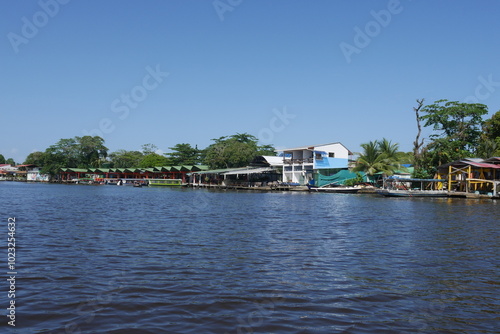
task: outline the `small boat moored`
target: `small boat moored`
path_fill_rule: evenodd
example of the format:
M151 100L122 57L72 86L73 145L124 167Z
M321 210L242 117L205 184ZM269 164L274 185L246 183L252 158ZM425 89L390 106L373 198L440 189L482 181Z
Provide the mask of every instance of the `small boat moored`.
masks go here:
M149 186L182 186L182 180L180 179L148 179L149 183Z
M344 187L345 186L331 187L316 187L308 186L310 192L316 192L337 193L357 193L362 188L358 187L352 187L348 186Z
M384 180L384 188L377 191L378 194L387 197L447 197L448 193L445 189L444 184L445 180L441 179L425 179L403 178L396 178L392 177ZM411 189L411 184L420 183L420 187L415 189Z
M377 193L386 197L448 197L448 192L443 190L398 190L400 189L393 190L385 189L381 189L377 191Z

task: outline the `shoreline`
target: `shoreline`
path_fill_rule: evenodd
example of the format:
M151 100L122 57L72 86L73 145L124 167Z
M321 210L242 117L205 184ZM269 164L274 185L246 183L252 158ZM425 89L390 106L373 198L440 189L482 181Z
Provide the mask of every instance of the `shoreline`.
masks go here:
M176 188L180 187L184 188L201 189L224 190L239 190L265 192L282 192L286 191L293 192L306 192L313 193L316 191L310 191L307 186L290 186L286 185L268 186L254 186L232 185L199 184L198 184L186 183L179 186L163 186L159 188ZM446 196L441 198L453 198L476 199L484 199L495 200L500 199L500 196L495 197L484 194L469 193L465 192L448 191ZM96 186L108 186L110 185L94 184L88 184L58 181L45 182L21 180L0 180L1 181L19 182L33 184L63 184L67 185ZM368 195L378 195L377 191L381 188L361 188L355 193L349 193L349 195L357 194ZM343 194L340 192L330 192L334 194ZM128 188L132 186L124 186Z

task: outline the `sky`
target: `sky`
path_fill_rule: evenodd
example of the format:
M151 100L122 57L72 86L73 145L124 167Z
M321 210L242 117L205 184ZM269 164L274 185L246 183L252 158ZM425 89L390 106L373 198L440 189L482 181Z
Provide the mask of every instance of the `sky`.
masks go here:
M359 152L361 143L384 138L399 144L402 151L411 151L417 130L413 108L422 97L428 105L439 99L487 104L491 115L500 109L500 2L493 0L357 0L206 0L150 0L146 1L116 0L101 1L93 0L1 0L0 5L0 154L21 164L29 153L44 150L61 139L87 135L101 135L110 153L119 149L140 150L143 144L153 143L162 152L181 142L204 148L212 143L212 139L244 132L257 136L261 143L282 148L340 142L353 152Z

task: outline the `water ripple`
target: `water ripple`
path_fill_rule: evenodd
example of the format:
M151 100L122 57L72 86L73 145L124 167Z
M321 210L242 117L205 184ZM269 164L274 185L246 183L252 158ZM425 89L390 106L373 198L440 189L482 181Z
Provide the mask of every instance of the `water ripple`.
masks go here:
M294 193L265 193L171 189L134 188L105 186L99 187L4 183L0 185L1 214L5 217L18 216L18 253L17 330L22 333L350 333L494 333L498 322L500 286L498 282L498 204L494 201L473 201L442 199L388 199L374 196Z

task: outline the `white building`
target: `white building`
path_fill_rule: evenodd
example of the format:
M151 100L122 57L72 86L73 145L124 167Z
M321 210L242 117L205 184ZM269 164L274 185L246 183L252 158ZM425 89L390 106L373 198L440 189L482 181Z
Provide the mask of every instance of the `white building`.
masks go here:
M282 156L284 164L283 171L283 182L294 183L305 185L314 179L314 173L321 173L324 175L330 175L337 172L342 169L347 169L349 164L349 160L352 154L343 144L337 142L327 144L307 146L277 150L278 152L282 152Z
M38 166L34 165L18 165L19 169L25 171L26 173L26 180L29 182L49 182L50 178L48 174L42 174L41 171L42 168Z

